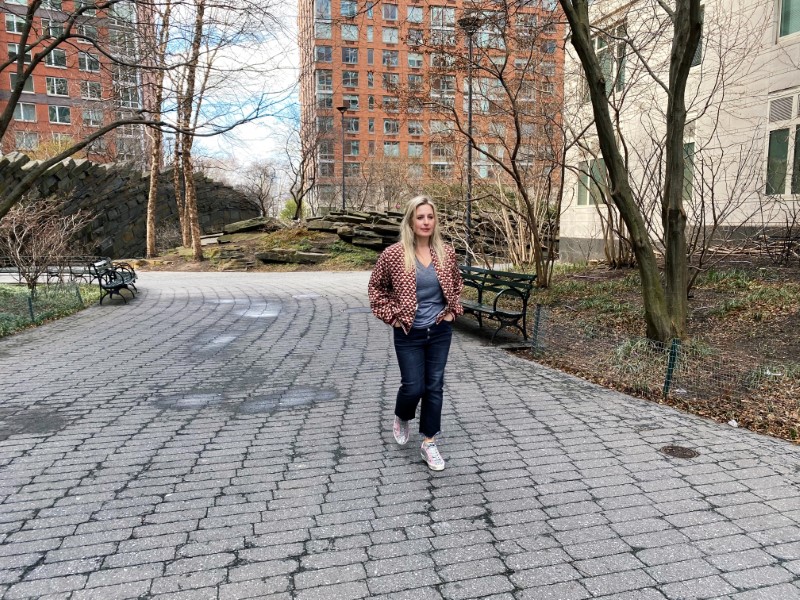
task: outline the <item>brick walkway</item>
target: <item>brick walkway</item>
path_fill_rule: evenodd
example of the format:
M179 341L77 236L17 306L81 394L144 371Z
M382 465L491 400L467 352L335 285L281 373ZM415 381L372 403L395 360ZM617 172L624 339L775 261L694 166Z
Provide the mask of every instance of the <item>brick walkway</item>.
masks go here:
M448 369L441 449L449 464L443 473L431 473L419 459L416 444L396 447L388 430L399 377L387 327L368 314L365 273L249 274L143 273L140 294L132 303L97 307L0 342L0 595L4 598L336 599L381 598L401 600L488 598L492 600L718 598L786 600L800 597L800 450L792 445L713 423L608 391L506 354L457 329ZM692 460L668 458L657 451L668 444L688 445L701 453Z

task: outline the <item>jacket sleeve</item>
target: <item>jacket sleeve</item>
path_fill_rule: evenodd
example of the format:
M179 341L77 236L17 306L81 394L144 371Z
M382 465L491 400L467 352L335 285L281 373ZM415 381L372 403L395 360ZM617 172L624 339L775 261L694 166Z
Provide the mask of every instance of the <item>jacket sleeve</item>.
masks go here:
M455 301L454 306L452 306L451 311L455 317L462 315L464 311L462 306L459 300L463 290L463 280L461 276L458 263L455 252L452 248L449 248L449 252L448 252L451 269Z
M390 325L394 323L399 313L399 306L394 296L392 287L391 272L387 261L383 253L379 258L371 275L368 287L368 293L371 309L374 315L379 319Z

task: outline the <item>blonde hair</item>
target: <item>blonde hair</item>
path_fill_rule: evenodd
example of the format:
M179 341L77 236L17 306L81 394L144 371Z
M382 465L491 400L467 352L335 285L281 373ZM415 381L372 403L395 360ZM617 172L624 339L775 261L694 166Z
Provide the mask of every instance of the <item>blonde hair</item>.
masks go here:
M434 203L430 197L423 195L419 195L408 201L403 218L401 222L400 233L400 239L404 252L404 261L406 273L414 269L416 239L413 227L417 208L424 205L428 205L432 208L434 217L434 227L430 242L430 245L437 258L441 262L444 258L444 243L439 230L438 212Z

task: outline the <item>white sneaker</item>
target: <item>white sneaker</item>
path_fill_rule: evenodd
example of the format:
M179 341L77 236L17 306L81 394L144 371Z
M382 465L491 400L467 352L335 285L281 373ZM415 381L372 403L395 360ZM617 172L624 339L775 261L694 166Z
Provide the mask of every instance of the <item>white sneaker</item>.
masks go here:
M400 445L406 444L410 438L410 430L409 421L404 421L395 415L393 426L393 433L395 441Z
M420 450L421 457L427 464L430 469L434 471L442 471L445 467L445 462L441 456L435 443L436 442L427 442L423 441Z

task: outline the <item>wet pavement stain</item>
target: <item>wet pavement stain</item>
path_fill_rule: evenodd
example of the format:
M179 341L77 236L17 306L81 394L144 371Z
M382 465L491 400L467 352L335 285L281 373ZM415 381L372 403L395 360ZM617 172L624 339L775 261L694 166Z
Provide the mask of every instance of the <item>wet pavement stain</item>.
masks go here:
M221 405L224 399L222 394L218 393L189 392L185 393L179 393L167 394L155 397L155 403L159 408L178 410L196 410Z
M312 387L298 386L287 390L283 392L254 397L244 401L238 407L237 412L248 414L260 414L265 413L270 414L280 409L289 409L307 406L335 399L337 395L336 391Z
M15 435L26 435L49 434L60 431L68 425L69 420L58 413L34 409L27 409L23 412L14 414L0 414L0 441L4 441Z

